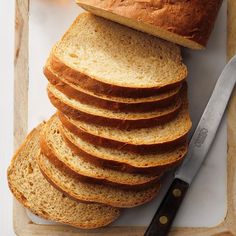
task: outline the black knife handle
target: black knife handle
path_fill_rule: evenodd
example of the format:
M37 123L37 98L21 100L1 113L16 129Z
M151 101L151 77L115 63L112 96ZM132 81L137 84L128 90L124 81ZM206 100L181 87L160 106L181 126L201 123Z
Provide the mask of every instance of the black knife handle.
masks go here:
M145 236L166 236L168 233L171 227L172 223L183 200L188 189L189 185L189 184L179 179L174 179L174 180L164 198L160 206L154 216L151 222L144 235Z

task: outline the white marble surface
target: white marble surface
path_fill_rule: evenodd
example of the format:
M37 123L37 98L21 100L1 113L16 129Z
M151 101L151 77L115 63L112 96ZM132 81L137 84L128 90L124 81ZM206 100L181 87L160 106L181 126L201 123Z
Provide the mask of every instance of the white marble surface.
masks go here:
M15 235L13 231L12 222L12 196L7 186L6 171L10 161L12 153L13 133L13 63L14 27L14 0L0 0L0 28L1 32L0 47L0 84L1 82L0 91L0 116L1 114L0 123L0 236L10 236Z

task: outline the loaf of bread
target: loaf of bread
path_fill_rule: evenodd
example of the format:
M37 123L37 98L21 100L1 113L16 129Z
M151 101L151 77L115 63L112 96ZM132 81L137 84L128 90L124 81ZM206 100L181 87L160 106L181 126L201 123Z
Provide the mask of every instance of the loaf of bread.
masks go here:
M154 0L77 0L77 2L82 8L95 14L127 26L159 37L186 47L194 49L202 49L206 46L215 22L216 17L222 2L222 0L209 0L205 1L201 0L178 0L174 1Z
M182 61L180 47L175 44L145 33L130 28L89 13L85 13L78 16L70 28L52 49L44 68L44 73L49 83L47 91L50 101L59 110L49 120L32 131L26 139L23 145L14 156L8 171L8 180L10 188L17 200L38 216L55 221L86 229L102 227L116 220L120 213L119 208L127 208L139 206L150 201L159 193L161 185L161 177L165 176L166 172L180 165L187 153L188 143L187 139L191 124L188 108L186 80L187 70ZM172 3L174 8L178 3Z

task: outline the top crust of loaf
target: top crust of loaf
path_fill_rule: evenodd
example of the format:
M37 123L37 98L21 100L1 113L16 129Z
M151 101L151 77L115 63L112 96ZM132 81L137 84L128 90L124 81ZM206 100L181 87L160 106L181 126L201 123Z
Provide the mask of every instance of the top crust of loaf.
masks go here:
M201 49L205 47L213 28L216 17L222 2L222 0L210 0L206 1L198 0L189 0L187 1L183 0L173 1L157 0L153 1L149 0L138 1L128 0L77 0L77 3L86 10L98 15L128 26L154 35L192 49Z
M81 83L86 80L86 84L93 83L93 87L105 89L112 88L113 90L132 89L136 90L139 89L147 90L154 89L159 89L164 87L175 86L184 80L187 75L187 69L183 63L179 47L174 44L120 25L88 13L79 15L70 28L54 48L52 52L52 69L61 75L67 74L73 81L80 80Z

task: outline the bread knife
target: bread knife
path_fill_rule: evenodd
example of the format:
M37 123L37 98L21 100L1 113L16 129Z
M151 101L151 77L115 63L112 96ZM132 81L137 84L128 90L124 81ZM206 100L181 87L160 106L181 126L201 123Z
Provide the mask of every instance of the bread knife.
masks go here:
M181 166L177 170L174 175L174 179L162 201L150 224L145 233L144 236L164 236L168 234L174 219L181 204L190 185L197 174L202 164L207 156L208 151L213 141L232 92L236 81L236 54L224 68L216 84L211 96L189 144L188 152Z

